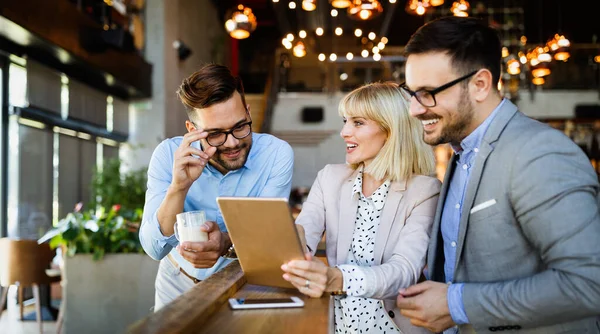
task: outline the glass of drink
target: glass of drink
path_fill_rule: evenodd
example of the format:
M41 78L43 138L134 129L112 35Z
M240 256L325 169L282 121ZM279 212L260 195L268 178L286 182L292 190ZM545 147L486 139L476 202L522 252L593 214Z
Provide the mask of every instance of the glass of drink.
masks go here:
M184 242L188 241L193 242L202 242L208 240L208 233L204 231L200 228L206 220L205 212L201 210L199 211L194 211L184 212L176 215L176 222L174 226L175 236L180 242Z

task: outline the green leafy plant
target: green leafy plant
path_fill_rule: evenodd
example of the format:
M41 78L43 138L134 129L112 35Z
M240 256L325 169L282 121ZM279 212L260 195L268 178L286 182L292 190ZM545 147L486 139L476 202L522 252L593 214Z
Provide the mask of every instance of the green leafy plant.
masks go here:
M52 248L63 247L67 255L72 256L76 254L93 254L93 260L99 260L107 253L142 253L143 250L139 241L139 223L130 221L119 214L120 207L116 205L107 211L101 210L96 213L91 210L80 212L69 213L65 218L61 220L51 236L50 245ZM141 215L141 209L136 215Z
M102 168L96 168L92 180L92 200L87 210L82 210L83 204L78 204L74 211L59 221L58 225L39 240L40 243L49 240L52 248L62 247L67 255L72 256L76 254L93 254L94 260L99 260L107 253L143 253L139 238L139 228L142 216L146 186L146 170L133 171L124 174L120 173L121 165L119 159L107 160Z
M124 217L130 220L135 220L136 210L141 210L144 204L146 187L147 173L146 169L121 173L121 163L119 159L111 159L104 162L102 169L96 167L92 179L92 199L88 207L92 209L103 208L107 210L116 205L120 206L120 214Z

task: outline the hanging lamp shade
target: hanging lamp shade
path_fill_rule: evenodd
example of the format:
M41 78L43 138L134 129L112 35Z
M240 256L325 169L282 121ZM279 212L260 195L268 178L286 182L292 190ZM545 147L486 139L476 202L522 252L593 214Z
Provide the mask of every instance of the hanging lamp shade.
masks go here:
M348 9L348 14L350 18L357 20L369 20L379 15L383 12L383 8L381 4L378 0L354 0L351 5Z
M339 9L347 8L351 6L352 4L352 0L331 0L329 1L332 6Z
M231 14L229 19L225 22L225 28L231 37L237 39L244 39L250 36L251 33L256 29L257 25L257 20L251 9L240 4Z

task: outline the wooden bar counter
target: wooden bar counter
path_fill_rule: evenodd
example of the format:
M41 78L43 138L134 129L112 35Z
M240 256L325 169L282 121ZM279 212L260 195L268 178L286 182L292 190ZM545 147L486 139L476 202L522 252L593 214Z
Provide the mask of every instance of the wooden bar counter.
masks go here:
M128 333L139 334L162 333L303 333L320 334L333 333L333 303L331 297L325 296L319 299L314 299L303 295L296 290L267 287L246 284L239 262L234 261L219 272L204 280L162 309L130 326ZM228 298L280 298L298 295L306 304L301 308L279 309L234 310L229 307Z

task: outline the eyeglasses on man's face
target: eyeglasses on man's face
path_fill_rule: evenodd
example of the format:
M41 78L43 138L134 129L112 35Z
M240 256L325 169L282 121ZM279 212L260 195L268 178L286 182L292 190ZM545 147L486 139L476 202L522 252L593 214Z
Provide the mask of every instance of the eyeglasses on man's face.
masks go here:
M403 83L399 86L412 97L415 97L416 99L422 106L431 108L436 106L437 102L436 103L435 95L455 85L460 82L469 78L476 74L480 70L477 70L470 73L436 88L432 90L422 89L415 91L410 90L406 85L406 83Z
M251 133L251 129L252 121L247 121L249 122L242 123L234 127L228 131L213 131L209 132L206 138L207 143L213 147L217 147L223 145L227 140L227 139L230 134L235 138L239 140L247 137ZM192 121L191 121L194 126L199 127Z

